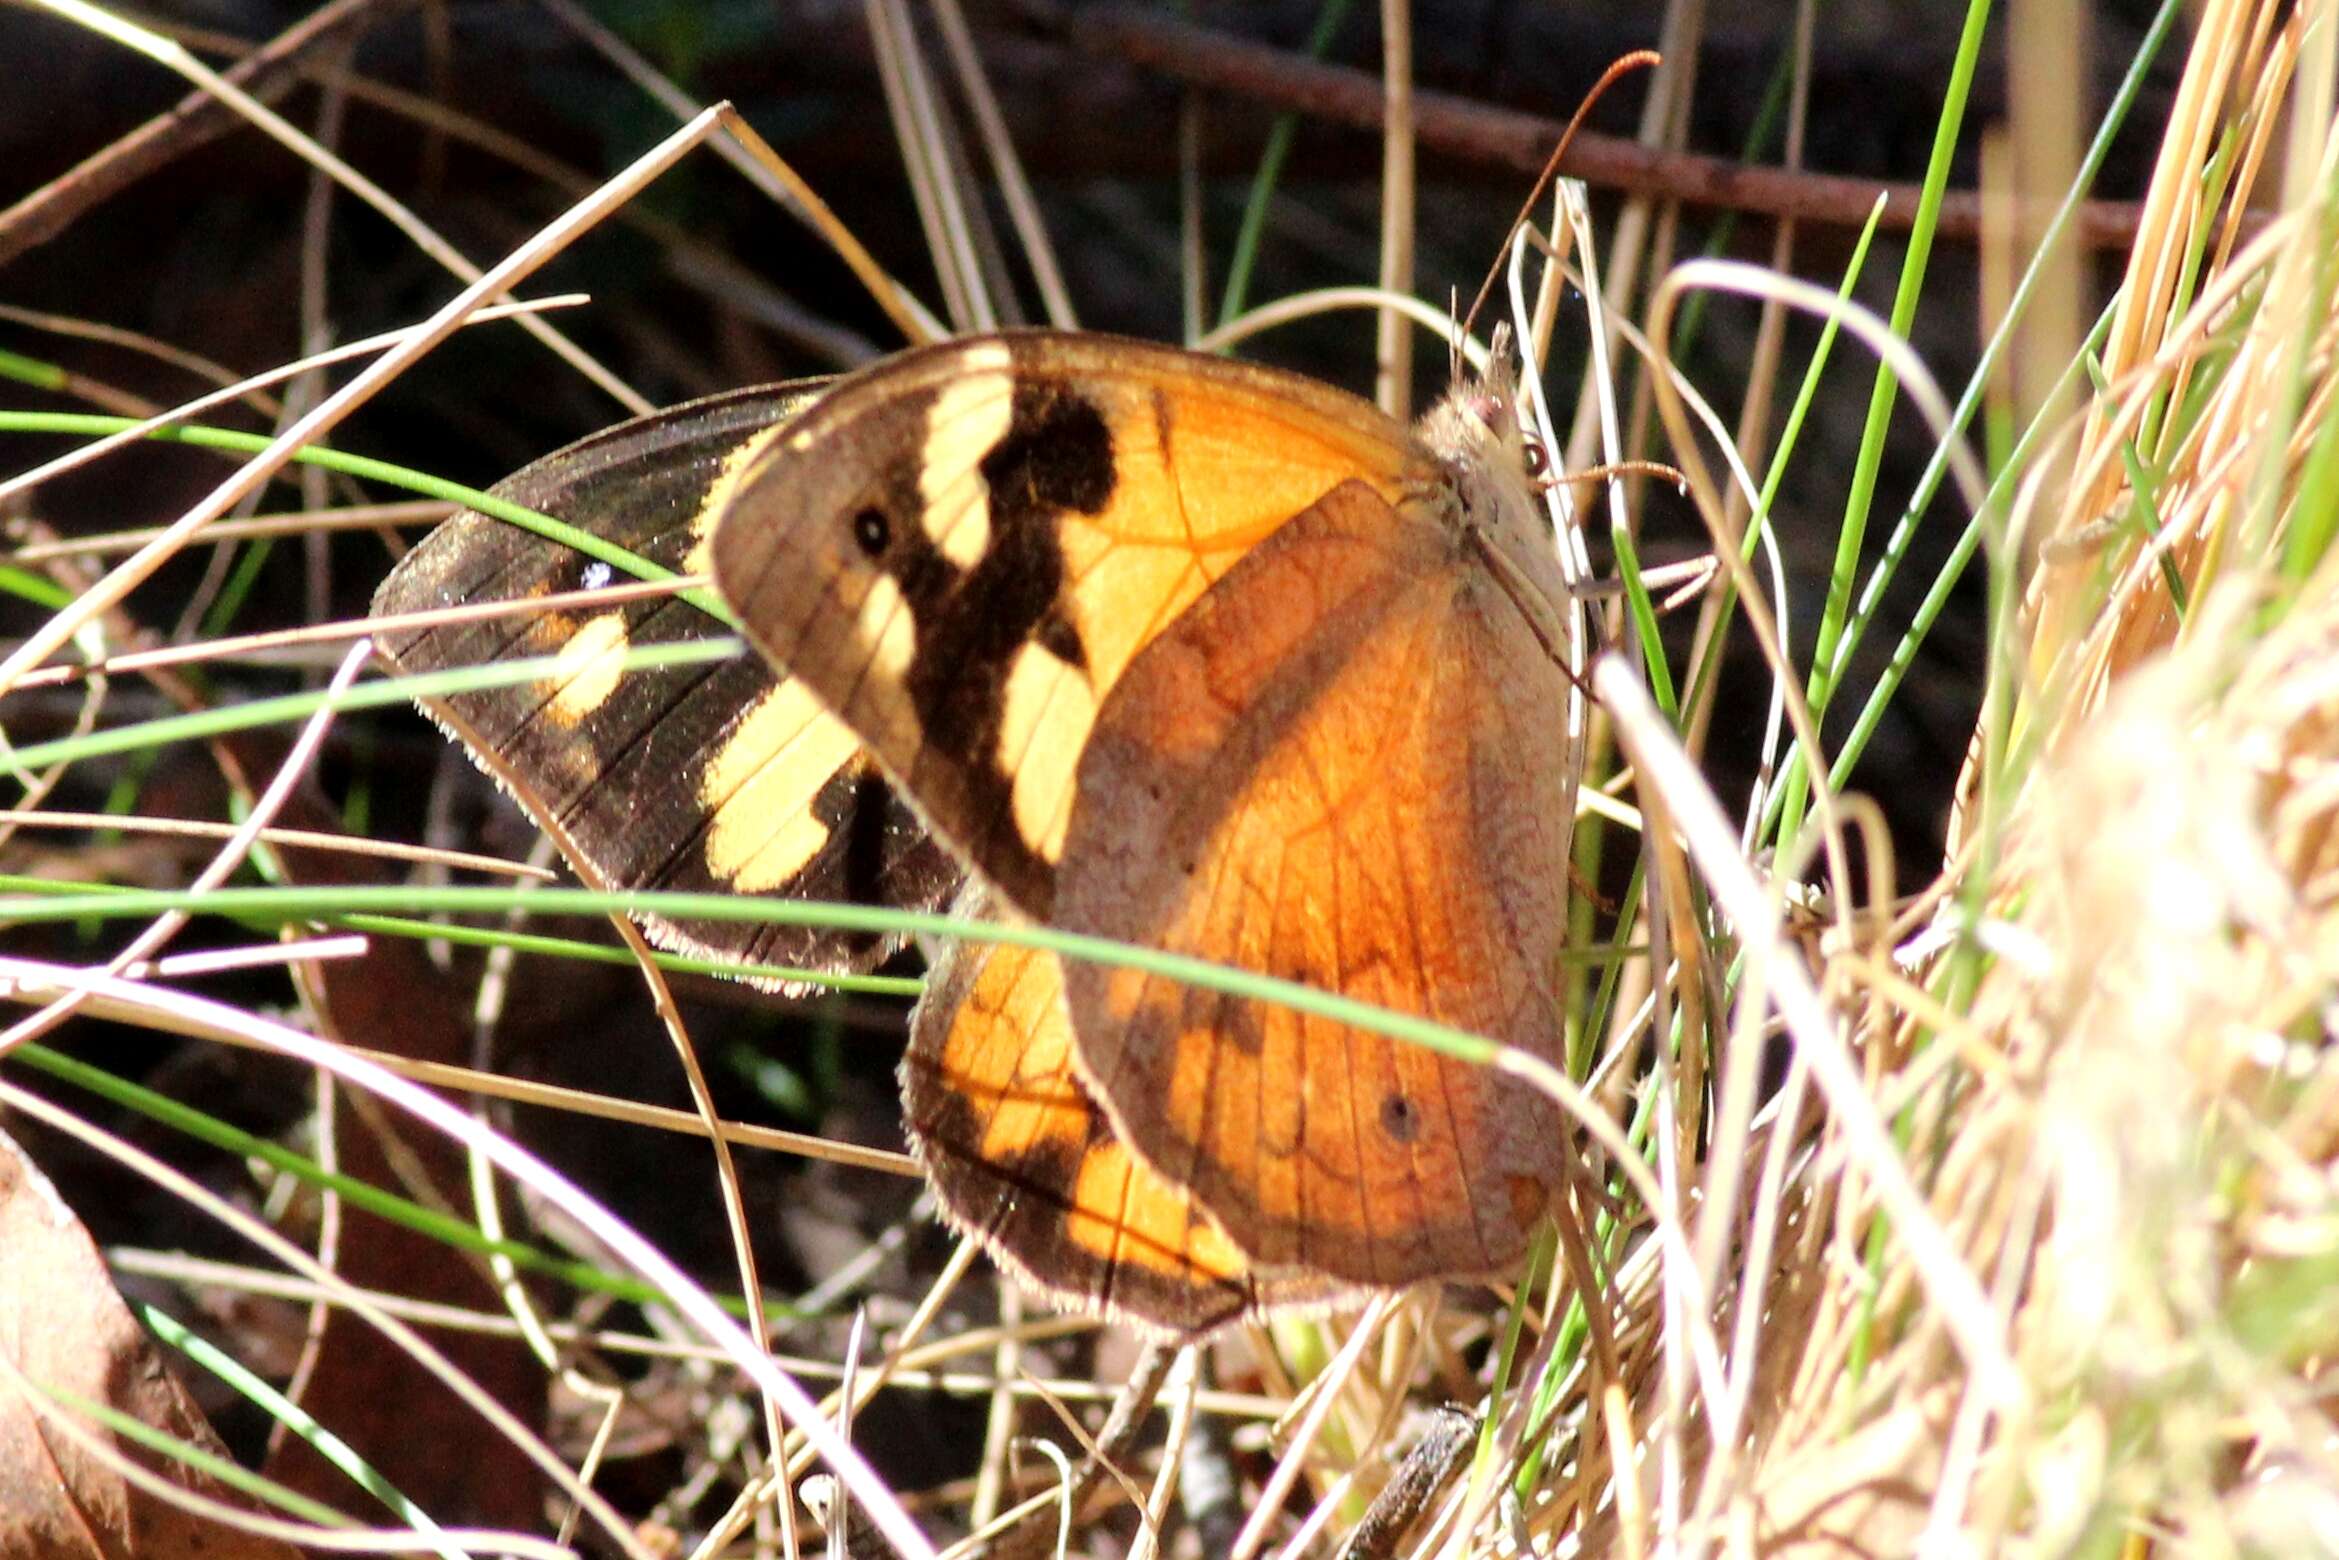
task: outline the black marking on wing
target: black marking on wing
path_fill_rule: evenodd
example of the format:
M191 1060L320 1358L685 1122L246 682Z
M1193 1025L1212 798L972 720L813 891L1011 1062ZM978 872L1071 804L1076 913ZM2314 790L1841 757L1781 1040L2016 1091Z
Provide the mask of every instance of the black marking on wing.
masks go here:
M1017 832L1012 806L1013 776L1000 766L998 749L1008 675L1026 645L1035 641L1076 670L1088 664L1077 630L1062 608L1065 568L1057 527L1066 513L1099 514L1110 503L1116 483L1111 428L1095 402L1059 380L1026 377L1016 382L1008 430L977 465L988 492L988 543L970 568L945 556L923 526L920 471L907 460L884 482L882 525L870 525L866 509L847 517L857 544L898 587L916 628L916 649L904 680L926 752L961 777L971 826L982 833L965 843L971 856L987 863L1027 913L1045 916L1054 870Z

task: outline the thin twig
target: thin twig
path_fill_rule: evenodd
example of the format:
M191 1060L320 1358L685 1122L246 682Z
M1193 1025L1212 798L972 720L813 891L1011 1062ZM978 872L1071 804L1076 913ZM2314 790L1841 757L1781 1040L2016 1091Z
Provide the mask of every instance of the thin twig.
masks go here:
M1336 123L1378 130L1384 121L1385 87L1374 75L1128 7L1087 8L1062 21L1064 35L1076 50L1156 71L1173 79ZM1628 139L1587 132L1579 135L1560 171L1589 184L1703 206L1856 230L1866 223L1880 193L1885 198L1881 227L1901 232L1913 227L1921 195L1916 185L1747 165L1731 158L1648 148ZM1412 104L1415 138L1423 149L1531 172L1538 170L1564 127L1547 116L1493 107L1447 93L1416 91ZM2083 203L2077 222L2078 241L2091 249L2126 249L2136 237L2141 209L2135 202L2097 200ZM1980 197L1977 191L1951 191L1943 201L1936 231L1938 238L1973 243L1980 236ZM1026 11L1055 18L1062 13L1025 0Z
M119 138L0 213L0 266L58 236L90 209L170 162L239 127L239 116L215 94L198 88L169 110ZM260 102L274 102L294 85L309 57L369 24L385 21L411 4L411 0L333 0L245 57L221 76Z
M262 843L434 864L454 869L550 881L556 873L495 857L302 829L271 827L262 829L256 838ZM42 827L220 839L233 837L238 826L222 822L89 812L63 812L0 808L0 824L13 828Z

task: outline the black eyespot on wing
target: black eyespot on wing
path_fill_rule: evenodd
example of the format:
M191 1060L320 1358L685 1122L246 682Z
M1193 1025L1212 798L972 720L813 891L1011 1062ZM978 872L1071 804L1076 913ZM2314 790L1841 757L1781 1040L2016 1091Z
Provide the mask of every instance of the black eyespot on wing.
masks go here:
M1420 1130L1420 1110L1410 1098L1401 1094L1392 1094L1383 1099L1380 1109L1380 1123L1383 1130L1394 1142L1411 1143Z
M883 511L874 506L867 506L856 512L851 523L855 542L867 556L874 558L882 555L891 543L891 525Z

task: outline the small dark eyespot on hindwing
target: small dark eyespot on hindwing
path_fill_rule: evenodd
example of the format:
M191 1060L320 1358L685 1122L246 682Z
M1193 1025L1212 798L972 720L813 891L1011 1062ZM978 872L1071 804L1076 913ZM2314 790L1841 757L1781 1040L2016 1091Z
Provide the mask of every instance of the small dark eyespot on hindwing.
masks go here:
M855 543L865 555L874 558L882 555L891 543L891 525L883 511L874 506L865 506L853 516L851 524Z
M1418 1134L1421 1122L1419 1109L1409 1097L1401 1094L1393 1094L1384 1098L1380 1110L1380 1123L1387 1136L1397 1143L1410 1143Z

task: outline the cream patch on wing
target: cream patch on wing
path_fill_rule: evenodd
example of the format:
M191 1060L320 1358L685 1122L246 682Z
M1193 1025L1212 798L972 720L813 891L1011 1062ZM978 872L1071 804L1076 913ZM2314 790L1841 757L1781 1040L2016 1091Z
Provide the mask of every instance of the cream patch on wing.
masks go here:
M1034 641L1023 645L1007 674L996 758L1001 770L1011 776L1011 804L1018 835L1040 858L1052 864L1060 861L1068 827L1077 769L1097 714L1098 701L1086 675Z
M682 563L682 572L688 575L706 575L712 573L712 545L717 523L750 478L751 468L789 425L784 423L760 431L737 444L723 459L702 503L690 521L691 542Z
M961 569L972 569L990 544L989 492L979 470L982 460L1012 431L1014 388L1011 353L1004 345L993 343L965 351L958 374L938 392L927 412L923 446L919 453L921 526L938 551Z
M613 612L590 619L559 649L551 675L546 679L555 689L545 711L559 725L574 727L589 717L612 695L621 680L629 633L622 614Z
M872 574L857 615L856 630L858 642L865 648L870 675L884 688L897 687L906 676L916 655L916 630L914 616L898 583L890 574Z
M830 831L811 808L834 774L858 752L859 742L800 682L790 678L774 688L738 723L703 772L698 794L711 815L703 850L710 870L739 892L763 892L789 884L827 843Z

